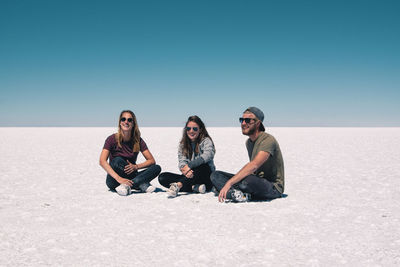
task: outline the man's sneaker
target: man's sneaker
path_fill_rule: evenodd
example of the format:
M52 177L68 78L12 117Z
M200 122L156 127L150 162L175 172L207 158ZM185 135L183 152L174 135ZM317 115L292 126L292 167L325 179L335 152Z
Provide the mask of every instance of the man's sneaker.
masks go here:
M250 201L251 197L250 198L250 194L246 193L243 193L242 191L235 189L233 189L231 195L232 201L237 202L245 202Z
M169 189L167 189L167 193L170 198L172 198L176 197L180 189L177 183L171 183Z
M122 196L126 196L130 194L131 192L131 190L130 186L129 186L125 184L120 184L119 186L115 188L116 192L120 195Z
M154 192L156 188L148 183L142 183L144 184L140 184L139 187L142 193L143 192L150 193Z
M196 193L199 193L204 194L206 192L206 188L205 184L200 184L202 185L197 184L193 186L192 191Z

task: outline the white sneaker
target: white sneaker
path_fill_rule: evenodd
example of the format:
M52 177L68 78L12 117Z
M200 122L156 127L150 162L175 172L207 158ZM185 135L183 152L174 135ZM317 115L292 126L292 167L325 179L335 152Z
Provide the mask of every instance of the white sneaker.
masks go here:
M122 196L126 196L130 194L131 192L131 190L130 186L129 186L125 184L120 184L119 186L115 188L116 192L120 195Z
M172 198L176 197L180 189L177 183L171 183L170 186L169 190L168 188L167 191L168 197Z
M142 192L151 193L155 191L156 189L155 187L148 183L143 183L145 184L141 184L139 187L141 191Z
M148 193L152 193L157 189L153 186L152 185L148 186L148 187L145 192Z
M202 184L200 185L197 184L193 186L192 191L196 193L200 193L203 194L206 192L206 188L205 184Z

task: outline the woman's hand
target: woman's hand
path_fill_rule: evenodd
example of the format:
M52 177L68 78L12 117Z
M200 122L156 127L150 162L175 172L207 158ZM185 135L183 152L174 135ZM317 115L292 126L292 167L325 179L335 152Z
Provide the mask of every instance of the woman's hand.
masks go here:
M116 181L119 182L121 184L125 184L129 186L132 186L133 184L133 182L131 180L123 178L120 178Z
M186 174L185 176L188 178L193 178L194 174L193 170L189 170Z
M186 165L182 168L181 169L182 174L188 178L193 178L193 169L192 171L188 165Z
M124 169L125 173L129 175L130 174L136 171L137 171L138 168L137 165L130 163L129 160L127 160L128 164L126 165Z
M100 156L100 165L105 169L108 174L114 178L117 182L121 184L125 184L132 187L133 183L131 180L120 177L112 168L107 161L108 157L109 157L110 153L107 149L103 149Z

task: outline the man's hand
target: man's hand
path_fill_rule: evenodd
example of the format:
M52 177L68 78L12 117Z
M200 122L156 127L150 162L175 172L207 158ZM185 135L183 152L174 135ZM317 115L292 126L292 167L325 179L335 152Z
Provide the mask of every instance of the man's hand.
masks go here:
M126 165L124 169L125 173L129 175L130 174L137 170L137 168L138 170L137 165L130 163L129 160L127 160L128 164Z
M226 199L227 194L231 187L231 186L229 182L228 181L225 185L220 191L218 198L219 202L224 202Z

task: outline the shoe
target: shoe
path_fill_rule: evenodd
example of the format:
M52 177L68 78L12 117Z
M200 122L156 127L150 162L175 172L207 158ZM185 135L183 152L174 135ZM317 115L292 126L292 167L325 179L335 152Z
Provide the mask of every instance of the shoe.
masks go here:
M246 202L250 201L251 197L251 195L247 193L243 193L242 191L235 189L233 189L231 195L232 201L237 202Z
M155 187L151 185L149 186L148 187L145 192L148 193L153 193L156 189L156 187Z
M171 182L170 187L167 191L168 196L171 198L172 198L176 197L180 189L177 183L172 183Z
M206 188L205 184L200 184L202 185L197 184L193 186L192 191L196 193L199 193L204 194L206 192Z
M142 184L141 185L140 183L139 188L141 192L150 193L154 192L156 188L148 183L144 183Z
M129 186L125 184L120 184L119 186L115 188L116 192L120 195L122 196L126 196L130 194L131 192L131 190L130 186Z

